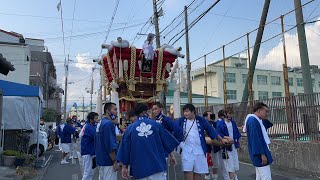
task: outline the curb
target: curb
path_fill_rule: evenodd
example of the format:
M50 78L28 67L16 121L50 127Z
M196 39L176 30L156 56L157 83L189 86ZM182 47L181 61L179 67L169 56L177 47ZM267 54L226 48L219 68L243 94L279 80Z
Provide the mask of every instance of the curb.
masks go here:
M49 158L48 159L44 164L42 167L43 169L44 170L40 171L39 176L36 178L34 179L37 180L42 180L42 179L50 164L51 160L52 160L54 155L50 154Z

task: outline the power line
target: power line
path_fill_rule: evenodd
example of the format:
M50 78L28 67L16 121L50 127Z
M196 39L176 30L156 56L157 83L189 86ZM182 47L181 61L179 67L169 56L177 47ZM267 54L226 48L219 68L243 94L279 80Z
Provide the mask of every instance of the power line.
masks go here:
M162 33L170 26L179 18L183 15L184 11L184 9L180 14L171 21L160 33L161 34ZM187 7L189 8L196 0L193 0Z
M94 35L99 35L107 32L109 31L101 31L97 32L89 33L74 35L70 36L65 36L68 38L73 37L71 38L86 37ZM44 38L47 42L47 40L51 41L50 40L60 39L64 37L54 37L52 38ZM139 26L145 23L137 23L139 24L130 25L132 26L127 26L127 28L131 28ZM120 28L111 29L109 32L121 30L124 28L122 27Z
M121 35L122 35L127 26L127 24L131 22L134 17L139 13L141 12L139 11L137 11L129 20L125 25L125 27L124 27L122 32ZM132 7L129 14L128 18L129 18L134 8L134 6L132 6ZM144 7L145 7L149 0L146 0L145 4L144 2ZM133 4L137 4L133 1L132 0Z
M217 50L222 49L222 45L221 47L215 49L200 57L192 61L191 63L195 62L199 60L205 56L206 55L212 54L214 52L219 51ZM224 45L225 46L226 46L246 36L246 34L245 34L231 41ZM269 22L267 22L264 26L264 27L272 23L281 18L281 16L279 17L274 19ZM276 35L271 38L268 39L260 43L261 44L270 40L271 39L276 37L282 35L282 33L277 35ZM299 8L301 8L316 0L311 0L307 2L300 7ZM293 12L298 8L296 8L284 14L283 16L285 16ZM320 20L316 20L316 21L305 22L305 24L314 23L320 21ZM298 26L296 25L294 25L294 26L284 32L285 33L291 30L296 27ZM259 29L260 27L257 28L247 33L249 34ZM252 49L254 47L253 45ZM243 52L242 50L241 52Z
M315 7L306 19L306 21L311 20L309 19L310 17L318 7L320 5L320 1L317 5L316 7L315 5Z
M64 31L63 16L63 11L62 13L63 10L62 5L62 1L60 0L59 4L60 2L60 16L61 20L62 32L62 36L63 34L62 38L63 44L64 52L65 64L66 62L66 55L65 40Z
M216 29L212 34L210 38L208 40L200 54L202 54L205 50L208 44L216 33L225 17L229 11L233 3L234 2L231 2L227 10L222 17L222 18L219 23L217 27L216 28Z
M76 1L78 0L74 0L73 14L72 21L71 34L70 38L69 47L68 54L70 54L71 44L73 31L74 23L74 18L76 6Z
M189 32L195 24L196 25L210 10L218 4L221 0L216 0L209 8L200 15L191 23L189 28L188 29ZM175 44L179 39L180 41L181 37L187 32L181 33L185 30L183 29L172 38L170 39L168 44L170 44L171 41L177 36L182 33L182 35L179 35L181 36L172 43Z
M107 33L103 42L103 44L106 43L108 37L113 23L115 17L118 7L120 0L117 0L116 5L113 12L111 19L111 23L109 25ZM103 48L102 50L102 47L100 53L99 58L101 56Z
M34 15L26 14L22 14L8 13L4 13L0 12L1 15L10 16L14 16L29 17L34 18L51 19L60 20L60 18L47 16ZM104 21L90 20L78 19L74 19L74 21L90 22L95 23L101 23L105 24L106 23L111 23L109 22ZM63 20L72 21L72 19L68 18L63 18ZM113 23L116 24L126 24L126 22L119 22L117 23Z
M143 28L150 22L151 22L152 18L153 18L153 14L148 20L148 21L144 23L144 24L141 28L140 30L133 39L132 43L130 44L133 45L135 41L138 36L139 33L141 33ZM148 29L149 29L151 25L150 25Z
M180 25L181 25L184 20L184 18L181 18L180 23L179 21L175 27L174 27L168 32L164 35L164 38L173 31ZM188 13L188 17L189 16L201 5L202 5L205 0L202 0L195 8L194 7L190 13Z

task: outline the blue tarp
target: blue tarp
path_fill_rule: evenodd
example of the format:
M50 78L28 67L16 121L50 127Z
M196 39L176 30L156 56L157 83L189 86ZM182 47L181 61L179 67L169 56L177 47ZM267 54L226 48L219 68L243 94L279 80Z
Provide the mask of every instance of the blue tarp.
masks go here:
M2 80L0 80L0 90L1 88L3 92L3 96L12 96L31 97L39 97L42 102L42 94L39 87L35 86L26 85L18 83L11 82Z

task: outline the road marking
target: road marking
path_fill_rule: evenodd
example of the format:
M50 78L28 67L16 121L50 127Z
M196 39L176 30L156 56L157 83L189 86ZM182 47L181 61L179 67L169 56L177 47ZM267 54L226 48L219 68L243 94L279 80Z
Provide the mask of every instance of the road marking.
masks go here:
M242 164L250 166L254 166L252 164L243 162L239 162Z
M51 154L48 159L42 167L42 168L45 167L46 167L46 165L50 162L53 157L53 155Z
M72 180L78 180L79 178L78 174L73 174L72 176Z
M83 177L84 166L83 168L83 163L81 155L79 151L77 151L77 154L79 162L81 173Z

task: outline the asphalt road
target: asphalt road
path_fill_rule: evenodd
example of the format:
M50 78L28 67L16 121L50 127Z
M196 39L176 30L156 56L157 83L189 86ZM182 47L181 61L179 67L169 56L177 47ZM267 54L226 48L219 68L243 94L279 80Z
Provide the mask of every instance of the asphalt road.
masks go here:
M42 179L45 180L82 180L82 168L81 163L82 165L80 154L78 150L79 158L74 160L73 163L69 159L70 163L62 165L60 164L61 156L61 151L55 151L56 147L55 149L50 151L53 157L48 166L47 171ZM311 178L306 175L303 175L295 172L284 170L280 170L272 167L272 174L273 180L312 180L318 178ZM239 180L255 180L255 171L254 167L249 164L241 163L239 172L237 172ZM174 170L173 167L169 167L169 180L183 180L183 174L181 171L181 166L178 165ZM96 168L95 176L94 180L98 180L98 173ZM119 171L118 180L122 180L121 176ZM178 163L181 165L179 157L177 157Z

